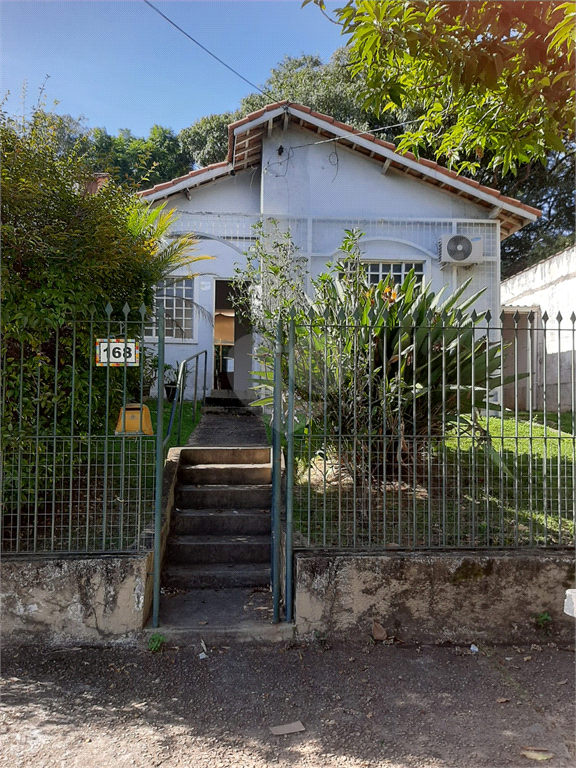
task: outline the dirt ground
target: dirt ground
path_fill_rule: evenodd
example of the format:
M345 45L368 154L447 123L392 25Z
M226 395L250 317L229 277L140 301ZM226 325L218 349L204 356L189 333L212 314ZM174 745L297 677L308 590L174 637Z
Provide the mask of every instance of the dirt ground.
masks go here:
M481 647L479 654L453 647L408 647L375 643L366 635L339 639L318 638L307 643L283 645L230 644L207 648L207 658L200 658L201 647L167 647L156 654L141 646L51 648L23 647L2 651L0 766L4 768L156 768L259 768L263 766L377 768L506 768L541 764L568 768L575 761L574 648L546 642L532 647ZM306 731L282 736L272 735L268 727L301 720ZM537 750L527 757L521 753L528 749Z

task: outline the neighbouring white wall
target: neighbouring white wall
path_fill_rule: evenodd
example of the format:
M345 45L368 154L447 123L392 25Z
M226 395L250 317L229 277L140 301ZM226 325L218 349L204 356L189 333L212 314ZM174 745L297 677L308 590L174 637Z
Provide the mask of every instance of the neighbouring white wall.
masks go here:
M507 341L512 342L517 333L519 357L528 355L527 327L536 327L533 358L535 390L532 394L534 407L542 410L544 401L543 392L544 382L546 387L548 407L556 411L559 397L561 410L571 409L576 384L573 371L574 342L573 325L569 317L576 312L576 247L572 247L541 262L503 281L501 285L501 302L506 313ZM532 308L536 318L531 326L526 319L528 308ZM519 323L514 322L515 307L524 308ZM542 319L546 314L548 319L545 325ZM559 313L563 316L560 323L557 318ZM544 374L544 356L546 364L546 373Z
M501 304L507 306L536 306L540 308L541 314L547 313L552 320L556 319L558 312L562 314L564 321L568 321L572 312L576 312L576 247L572 247L545 260L501 282Z

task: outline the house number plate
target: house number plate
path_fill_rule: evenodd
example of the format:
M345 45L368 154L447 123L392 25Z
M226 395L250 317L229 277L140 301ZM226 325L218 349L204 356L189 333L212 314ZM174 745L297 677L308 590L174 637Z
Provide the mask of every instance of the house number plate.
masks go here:
M96 366L139 366L139 346L136 340L114 339L96 339Z

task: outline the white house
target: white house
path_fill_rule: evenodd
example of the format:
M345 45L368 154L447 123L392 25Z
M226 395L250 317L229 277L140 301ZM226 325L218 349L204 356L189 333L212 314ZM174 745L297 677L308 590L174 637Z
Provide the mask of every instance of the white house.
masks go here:
M561 411L570 410L575 396L574 365L575 344L574 325L571 318L576 312L576 247L573 246L542 261L501 282L501 297L505 341L510 347L506 374L512 374L514 363L520 372L531 372L532 392L532 406L541 411L544 407L544 381L547 389L546 407L555 411L559 403ZM528 382L527 378L518 384L521 410L529 410ZM509 386L505 396L505 405L513 407L515 394Z
M213 255L216 260L200 263L203 275L193 281L185 278L185 271L176 272L162 288L166 309L176 320L167 327L166 358L171 364L203 349L209 350L209 388L214 380L214 346L223 343L225 356L233 359L234 372L228 381L238 393L250 388L252 338L249 329L242 327L228 301L228 281L254 239L252 224L272 218L289 229L313 276L320 274L336 256L345 229L359 228L364 234L362 246L372 281L392 270L399 278L412 267L436 290L445 284L453 289L472 276L471 293L486 288L477 310L490 309L495 319L500 313L500 241L541 215L539 211L463 177L431 161L396 152L394 145L297 104L286 101L269 105L230 125L228 159L141 192L143 199L175 208L180 215L173 231L194 233L200 241L197 253ZM215 316L214 325L200 317L185 300L189 296Z

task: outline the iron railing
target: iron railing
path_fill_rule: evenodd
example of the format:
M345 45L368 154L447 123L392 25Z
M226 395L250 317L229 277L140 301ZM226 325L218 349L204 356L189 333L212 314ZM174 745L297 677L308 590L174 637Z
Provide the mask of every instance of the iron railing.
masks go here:
M133 311L127 304L118 316L109 304L101 317L93 311L84 318L69 319L52 326L26 323L3 338L1 381L2 457L1 473L2 511L0 523L1 547L3 554L132 552L152 549L155 511L158 501L158 446L143 404L145 386L142 350L146 319L146 307ZM163 409L159 407L157 428L162 436ZM163 352L163 337L158 340Z
M329 325L318 321L281 328L278 344L284 343L276 381L276 408L281 410L286 447L286 564L291 560L291 547L353 550L388 549L557 547L574 546L576 522L576 379L575 314L566 323L560 314L555 319L511 308L494 324L489 314L450 324L436 320L420 327L372 327L359 324Z
M208 366L207 350L203 350L187 358L179 364L176 385L176 390L170 414L166 435L164 439L164 449L168 444L172 436L172 430L176 420L177 426L177 444L180 445L182 437L182 425L184 394L188 377L193 370L194 378L194 388L193 403L194 425L196 425L198 396L198 381L200 373L200 361L203 360L202 373L203 377L202 394L200 401L204 404L207 381L207 364Z

